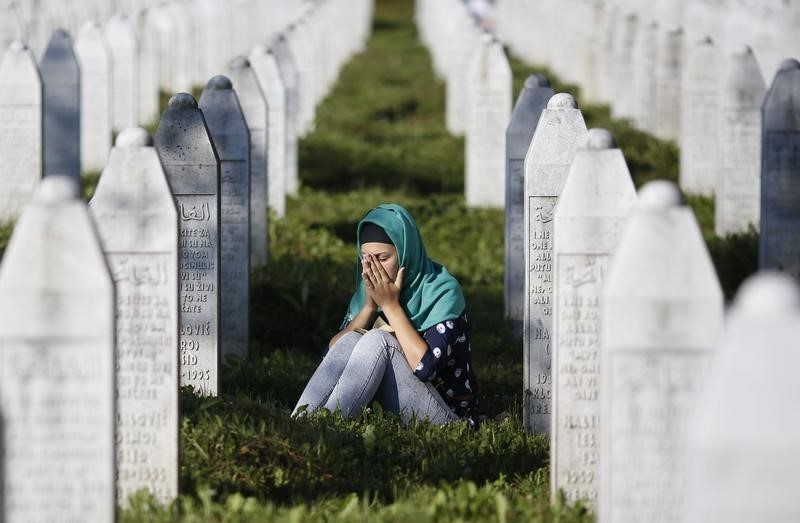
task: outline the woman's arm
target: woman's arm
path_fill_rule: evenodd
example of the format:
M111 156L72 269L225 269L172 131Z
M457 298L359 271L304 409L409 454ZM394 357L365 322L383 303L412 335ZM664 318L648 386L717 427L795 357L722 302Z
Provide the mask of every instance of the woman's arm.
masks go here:
M401 346L411 368L415 369L427 350L427 344L411 323L399 302L399 298L406 268L399 269L396 279L392 281L379 261L372 254L367 254L363 263L365 288L368 297L381 307Z
M367 329L374 323L377 310L377 307L373 300L368 297L364 305L357 315L339 332L333 336L329 343L329 349L343 336L347 333L359 329Z

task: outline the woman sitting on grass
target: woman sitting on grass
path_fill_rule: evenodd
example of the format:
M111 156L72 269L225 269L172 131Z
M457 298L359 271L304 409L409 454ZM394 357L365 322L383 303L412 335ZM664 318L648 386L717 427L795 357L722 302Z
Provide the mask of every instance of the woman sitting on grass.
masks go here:
M440 425L463 418L474 424L477 419L478 385L472 364L464 297L459 283L446 269L429 258L416 223L407 210L398 205L386 204L371 210L358 225L357 234L359 278L340 332L331 339L328 351L303 392L292 416L324 408L331 411L338 409L346 418L353 416L375 399L387 410L400 414L407 423L414 417Z

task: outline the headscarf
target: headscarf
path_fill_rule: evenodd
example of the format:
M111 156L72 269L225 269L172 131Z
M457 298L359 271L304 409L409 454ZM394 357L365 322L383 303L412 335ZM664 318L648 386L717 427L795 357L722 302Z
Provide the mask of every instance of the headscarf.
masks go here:
M357 236L357 257L356 290L351 298L344 324L352 320L363 307L366 301L366 293L361 275L363 271L361 261L361 230L364 223L372 223L381 227L387 234L397 250L400 267L405 267L404 281L399 300L409 319L417 331L422 332L440 322L459 317L465 311L465 302L460 284L444 267L429 258L416 223L408 211L400 205L392 204L383 204L369 211L358 225Z

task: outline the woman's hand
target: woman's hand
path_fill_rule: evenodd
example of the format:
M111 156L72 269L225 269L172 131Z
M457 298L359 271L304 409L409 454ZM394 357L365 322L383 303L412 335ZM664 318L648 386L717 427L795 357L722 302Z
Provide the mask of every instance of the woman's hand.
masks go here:
M399 303L399 298L402 288L403 280L405 271L404 267L399 269L396 279L392 281L379 261L372 254L365 254L362 261L363 271L362 276L365 286L367 298L372 300L377 305L383 309L389 304Z

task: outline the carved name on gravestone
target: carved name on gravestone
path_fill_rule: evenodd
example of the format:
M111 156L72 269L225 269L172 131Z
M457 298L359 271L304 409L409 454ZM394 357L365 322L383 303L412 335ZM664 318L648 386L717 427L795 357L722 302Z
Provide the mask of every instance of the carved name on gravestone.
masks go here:
M743 47L731 55L729 69L723 88L721 116L721 156L720 169L717 174L715 209L715 233L720 236L747 231L751 225L758 229L760 214L761 111L761 107L766 93L766 86L754 54L749 47Z
M116 287L117 317L117 349L116 356L117 378L117 498L123 505L130 495L143 488L165 504L178 494L178 307L178 218L170 188L157 153L147 132L140 128L128 128L120 134L100 179L90 205Z
M551 486L554 499L559 489L563 489L568 503L581 500L593 505L597 503L600 428L601 424L599 390L601 378L600 357L600 329L604 304L601 297L611 261L629 212L636 200L636 192L623 155L609 132L603 129L593 129L588 132L585 147L577 151L554 214L553 332L553 408L551 434Z
M253 48L250 55L250 61L259 83L266 99L268 114L268 172L269 206L279 218L285 217L286 208L287 176L287 141L288 137L287 118L286 89L282 78L276 53L272 50L260 45Z
M103 254L86 206L78 197L78 182L73 176L53 175L44 179L18 222L0 267L0 408L2 412L3 480L0 503L4 521L110 521L114 520L114 288Z
M638 205L632 213L616 253L603 297L601 367L602 371L600 521L654 521L679 522L683 505L685 452L687 420L711 352L721 328L723 313L723 295L696 219L673 183L657 180L642 188Z
M155 139L155 145L171 188L177 208L179 224L179 330L180 386L191 385L199 393L206 395L217 395L219 379L219 304L220 278L219 187L219 161L202 114L191 94L181 93L171 98L159 124Z
M81 83L80 95L81 133L81 164L84 172L95 172L104 169L112 144L112 123L113 115L112 92L112 60L101 26L95 22L86 22L81 29L75 44L75 52L79 63Z
M250 185L249 181L250 139L245 119L230 80L224 76L214 76L208 83L198 104L205 117L209 132L220 160L220 308L220 354L234 354L244 358L247 354L249 339L249 319Z
M573 97L565 93L559 93L550 99L540 118L524 163L525 179L524 233L525 243L525 295L523 324L524 378L523 410L525 427L537 434L549 434L551 418L552 351L553 277L553 213L577 149L584 142L587 131L583 117Z
M687 61L682 84L681 106L680 159L680 186L687 193L713 196L720 162L720 117L722 69L719 52L711 39L706 37L687 51Z
M234 86L249 131L250 141L250 261L253 268L266 265L268 249L268 198L272 198L272 192L280 189L267 180L270 173L268 169L268 109L265 97L250 61L239 56L228 65L227 74Z
M298 168L298 108L299 100L297 71L285 35L280 33L272 42L270 47L276 59L285 90L286 126L286 154L285 158L286 172L285 179L287 195L297 195L299 187Z
M800 63L793 59L785 60L775 78L763 106L763 136L761 170L761 227L759 261L760 268L783 270L800 279Z
M30 199L42 175L42 91L40 78L35 59L29 49L20 42L13 42L4 55L0 67L0 160L3 166L3 182L0 186L0 222L16 219Z
M81 163L80 155L81 151L80 73L77 59L73 50L70 36L62 29L53 32L40 65L40 71L43 87L43 172L45 176L52 174L64 174L74 177L76 181L80 179Z
M789 276L765 272L753 277L743 285L728 316L724 335L712 358L709 370L699 389L689 421L686 457L686 501L683 521L687 523L704 523L712 521L743 523L755 521L789 523L800 520L800 499L797 495L795 476L800 464L800 411L795 408L800 400L795 374L800 361L797 344L800 333L800 290ZM752 393L742 393L744 383ZM745 413L749 422L740 422Z
M681 108L681 89L683 70L683 45L684 37L682 28L671 27L659 33L658 44L658 51L655 72L657 87L657 93L654 110L655 114L655 121L654 134L660 138L666 140L678 141L680 129Z
M505 134L510 118L512 101L511 84L511 71L501 43L487 34L483 36L481 45L477 46L470 62L467 76L470 89L467 105L467 128L465 144L466 157L465 166L465 182L466 204L471 207L503 207L505 203L505 186L504 181L505 165Z
M126 14L118 13L107 22L105 28L105 35L112 57L113 64L112 91L113 113L113 127L116 132L128 127L135 126L138 122L139 83L138 46L132 22Z
M522 334L525 297L525 238L524 234L525 172L524 164L533 136L543 110L554 93L550 87L547 78L542 75L532 75L527 78L518 98L506 134L506 196L505 219L505 316L509 319L512 332L516 337Z

